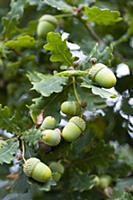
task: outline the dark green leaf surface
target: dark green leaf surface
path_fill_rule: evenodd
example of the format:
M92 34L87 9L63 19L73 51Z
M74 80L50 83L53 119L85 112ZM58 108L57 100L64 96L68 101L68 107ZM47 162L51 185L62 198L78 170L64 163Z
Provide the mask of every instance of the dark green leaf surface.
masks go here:
M33 86L32 90L33 89L40 93L42 96L47 97L54 93L59 93L63 90L63 86L67 84L67 82L68 78L66 77L57 76L47 75L43 75L39 74L39 78L42 79L38 81L34 80L37 79L38 78L38 74L37 76L35 72L34 75L36 75L36 77L37 78L33 79L32 73L30 73L29 72L28 77L33 85Z
M6 163L8 164L12 162L15 157L15 155L17 152L18 146L18 142L14 140L11 140L8 142L0 148L0 164Z

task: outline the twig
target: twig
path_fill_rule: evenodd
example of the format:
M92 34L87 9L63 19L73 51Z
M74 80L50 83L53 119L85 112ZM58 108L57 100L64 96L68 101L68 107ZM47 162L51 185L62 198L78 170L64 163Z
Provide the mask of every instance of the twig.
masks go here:
M72 17L73 15L73 13L68 13L66 14L62 14L56 15L54 16L58 19L66 17Z
M26 161L26 160L24 156L25 156L25 151L24 142L25 141L21 140L22 146L22 157L25 163Z
M94 39L96 41L100 44L104 44L104 42L97 34L89 23L88 23L80 17L78 17L78 18L83 25L84 25L86 29L91 35Z
M117 40L111 43L113 44L111 44L112 48L113 48L118 45L124 42L127 42L128 38L129 40L130 34L129 36L127 32L126 34L125 34L120 38Z
M75 81L75 77L73 77L73 87L74 93L78 103L79 103L80 106L81 104L81 102L78 94L76 88Z

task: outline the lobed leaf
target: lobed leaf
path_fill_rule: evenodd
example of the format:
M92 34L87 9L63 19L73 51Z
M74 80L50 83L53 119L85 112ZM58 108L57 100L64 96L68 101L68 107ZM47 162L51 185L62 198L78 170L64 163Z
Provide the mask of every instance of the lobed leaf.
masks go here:
M31 48L35 46L35 39L32 37L28 35L23 35L25 36L21 35L19 36L13 40L10 40L5 43L5 46L12 49L16 49L27 48Z
M94 187L95 187L97 183L96 180L96 176L92 175L91 176L87 174L89 173L85 172L81 172L77 170L75 171L77 172L73 173L72 179L71 177L70 184L71 188L75 191L77 191L81 192L90 190Z
M87 17L87 21L90 22L95 22L96 24L103 25L111 25L122 20L122 18L120 16L120 12L118 11L112 11L108 9L101 9L97 7L93 6L95 7L85 7L84 13Z
M41 138L42 133L41 132L40 130L35 128L32 128L27 130L23 132L22 133L22 137L26 143L27 143L32 146L35 146L37 143Z
M44 0L44 4L45 3L50 6L59 10L61 10L65 12L73 12L73 7L69 5L65 2L61 0L56 1L58 0Z
M35 90L42 95L42 96L47 97L54 93L59 93L63 90L63 86L66 85L67 85L68 78L66 77L59 76L45 75L41 75L41 72L39 75L40 80L36 82L36 81L32 79L33 75L31 71L29 74L28 72L28 77L30 80L33 86L33 88L31 89ZM34 71L34 78L38 76L38 72L37 75Z
M51 51L52 53L51 57L50 58L51 61L54 62L60 62L67 65L68 66L72 66L74 61L74 60L70 51L67 46L66 40L62 40L61 35L60 33L55 33L51 32L47 34L47 42L49 42L45 45L44 46L45 49Z
M108 99L109 98L113 98L117 97L117 95L106 90L102 88L101 88L91 85L88 84L83 82L82 84L81 82L81 87L82 87L86 88L91 89L93 94L98 95L103 98Z
M3 145L1 149L0 147L0 164L7 163L7 164L11 163L11 162L15 157L16 151L17 153L18 145L18 141L12 140L12 139L4 145Z

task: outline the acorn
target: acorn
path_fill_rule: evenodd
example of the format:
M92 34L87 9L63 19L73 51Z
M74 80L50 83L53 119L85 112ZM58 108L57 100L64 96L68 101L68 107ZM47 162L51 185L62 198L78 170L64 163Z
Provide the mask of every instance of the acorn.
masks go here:
M2 148L5 144L6 146L7 142L0 138L0 148Z
M62 134L62 136L66 141L71 142L77 139L82 133L85 129L86 128L86 124L84 120L81 118L77 116L73 116L75 117L72 117L62 131L61 136Z
M50 165L50 167L52 171L52 176L55 181L59 181L61 177L64 172L64 166L59 162L51 162Z
M47 15L43 15L39 20L39 22L37 28L37 35L40 37L45 38L48 32L51 32L55 30L57 26L58 22L56 18L54 16L46 14Z
M47 118L46 116L42 123L40 128L41 130L50 129L54 129L56 127L56 123L57 123L55 118L51 116L47 116Z
M89 72L89 74L92 80L98 84L100 86L106 88L113 88L111 87L115 86L116 82L117 81L115 76L114 74L108 67L101 63L96 63L98 64L93 65Z
M38 159L34 157L31 158L27 160L26 161L23 166L23 170L25 174L29 177L30 177L39 182L43 182L42 183L47 181L52 177L52 173L50 168Z
M42 133L42 141L46 144L50 146L56 146L60 143L61 139L61 133L59 129L52 130L50 129L46 129L48 130L44 130Z
M99 187L101 187L103 189L108 187L111 183L112 181L112 177L108 175L101 175L103 176L99 177L99 185L98 183Z
M74 101L66 101L62 103L61 106L61 110L64 114L69 115L79 115L81 111L81 108L78 102Z

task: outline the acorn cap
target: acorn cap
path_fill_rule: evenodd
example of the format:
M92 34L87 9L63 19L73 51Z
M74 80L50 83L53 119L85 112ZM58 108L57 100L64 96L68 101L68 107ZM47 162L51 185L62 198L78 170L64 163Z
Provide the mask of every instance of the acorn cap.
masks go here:
M75 116L73 117L68 121L74 123L76 125L83 131L85 130L86 126L86 125L85 121L81 118L77 116Z
M46 21L51 23L55 26L57 26L58 22L56 18L54 16L46 14L47 15L43 15L39 20L39 22Z
M104 68L107 68L104 64L100 63L96 63L98 64L93 65L89 72L89 74L92 79L93 80L94 80L97 73Z
M32 172L34 168L40 161L39 159L32 157L34 158L31 158L27 160L26 161L23 166L23 170L26 175L30 177L31 177L32 173Z

